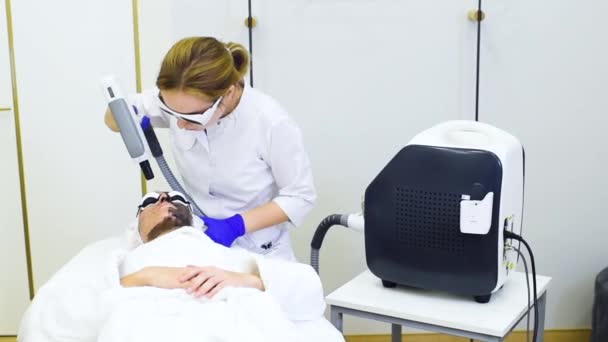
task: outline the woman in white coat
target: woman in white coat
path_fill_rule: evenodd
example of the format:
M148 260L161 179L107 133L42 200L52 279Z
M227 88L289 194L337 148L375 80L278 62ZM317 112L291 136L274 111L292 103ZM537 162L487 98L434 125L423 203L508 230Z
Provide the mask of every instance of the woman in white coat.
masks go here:
M206 227L207 235L216 242L229 247L236 244L252 252L289 260L295 260L289 237L289 227L299 225L313 206L316 198L309 159L305 150L300 129L277 102L267 95L247 85L244 80L249 64L249 54L241 44L223 43L212 37L193 37L180 40L166 54L156 81L156 87L133 97L132 102L137 112L148 116L155 127L169 128L174 158L185 189L208 217L201 217ZM105 114L105 122L111 130L119 131L110 111Z

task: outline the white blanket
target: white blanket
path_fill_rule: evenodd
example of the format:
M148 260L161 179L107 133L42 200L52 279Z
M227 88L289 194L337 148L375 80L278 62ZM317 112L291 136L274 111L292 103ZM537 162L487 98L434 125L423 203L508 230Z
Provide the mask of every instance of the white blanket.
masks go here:
M97 253L96 248L109 250L100 243L87 248L63 268L39 291L24 318L19 337L20 342L38 342L42 335L46 341L99 341L104 342L135 341L301 341L293 322L314 320L322 317L325 305L320 282L314 271L307 265L255 257L245 252L227 249L213 243L197 229L182 228L130 251L127 239L110 249L110 253ZM147 287L123 288L119 285L120 276L147 266L184 266L190 264L211 265L235 271L246 271L257 268L267 291L239 288L226 288L211 300L194 298L180 289L170 290Z

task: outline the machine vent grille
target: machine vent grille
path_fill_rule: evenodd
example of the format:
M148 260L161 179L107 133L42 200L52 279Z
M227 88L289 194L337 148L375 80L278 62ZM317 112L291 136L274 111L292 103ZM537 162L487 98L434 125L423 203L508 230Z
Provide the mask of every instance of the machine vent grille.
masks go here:
M455 254L463 255L464 251L464 238L460 231L460 194L435 192L397 187L395 193L395 225L398 240L405 246L427 249L438 249Z

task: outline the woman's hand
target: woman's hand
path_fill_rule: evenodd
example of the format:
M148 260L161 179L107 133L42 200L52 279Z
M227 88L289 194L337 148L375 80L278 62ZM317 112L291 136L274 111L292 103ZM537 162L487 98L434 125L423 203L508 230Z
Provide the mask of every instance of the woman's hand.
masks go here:
M119 132L120 130L117 124L109 107L108 107L104 115L104 121L107 127L111 130L115 132Z
M121 278L121 285L125 287L148 286L168 289L185 288L190 284L179 280L185 275L188 274L189 268L171 267L146 267L139 271Z
M236 287L246 287L255 288L263 291L265 288L259 276L251 274L233 272L210 266L202 267L192 266L188 266L186 272L178 280L186 285L186 291L192 294L196 297L206 296L207 298L211 298L224 288L229 286Z

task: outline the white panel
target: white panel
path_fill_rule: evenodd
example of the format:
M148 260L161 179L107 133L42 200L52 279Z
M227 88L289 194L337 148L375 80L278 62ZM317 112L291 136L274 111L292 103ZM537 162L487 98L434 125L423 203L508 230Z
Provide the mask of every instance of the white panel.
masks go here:
M0 111L0 188L3 194L0 198L0 271L0 324L0 335L13 335L17 333L19 321L29 302L27 271L22 213L20 194L15 124L13 110ZM0 78L0 107L12 108L12 94L10 76L10 67L5 3L0 4L0 75L6 75Z
M13 13L18 85L21 114L32 253L35 285L38 289L63 264L86 244L120 231L134 218L140 194L139 167L131 162L119 136L105 127L103 117L106 106L99 84L100 77L112 71L121 79L123 88L133 92L135 85L133 31L131 2L119 0L91 1L48 1L20 0L13 3Z
M608 266L608 253L606 247L608 233L605 215L608 205L607 155L608 101L605 88L608 83L608 21L604 20L608 9L608 2L589 0L571 2L508 0L484 2L488 14L482 29L482 47L480 120L509 131L521 140L526 151L526 194L523 233L534 249L538 272L553 277L547 308L547 328L590 328L594 283L597 273Z
M19 320L29 302L29 298L23 222L20 193L14 119L12 111L2 111L0 115L0 168L0 187L3 193L0 199L0 216L3 220L0 224L0 267L1 271L0 276L0 335L15 335L17 331Z
M361 200L366 187L391 158L417 133L444 120L470 117L473 106L474 44L473 26L465 17L475 1L347 0L314 1L306 0L283 1L257 0L254 15L260 19L254 35L254 67L255 85L281 102L301 126L312 162L319 199L316 207L305 223L292 235L299 260L308 262L311 238L318 223L329 214L361 211ZM363 235L334 228L327 236L321 255L321 275L327 292L349 280L366 267ZM345 322L345 333L389 333L390 324L374 324L369 321L347 318Z
M193 36L210 36L215 37L225 42L237 42L247 46L247 33L244 21L247 15L246 2L234 0L227 1L165 0L158 1L140 1L139 6L141 62L142 84L143 89L154 87L161 63L166 53L174 43L183 38ZM165 155L174 172L177 172L173 162L169 136L167 130L156 130ZM152 162L155 178L148 182L148 190L165 190L169 188L155 162Z
M2 75L0 79L0 108L12 108L12 95L10 73L10 62L8 42L7 19L5 4L3 1L0 7L0 75Z

